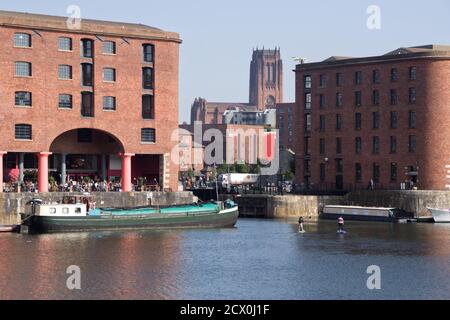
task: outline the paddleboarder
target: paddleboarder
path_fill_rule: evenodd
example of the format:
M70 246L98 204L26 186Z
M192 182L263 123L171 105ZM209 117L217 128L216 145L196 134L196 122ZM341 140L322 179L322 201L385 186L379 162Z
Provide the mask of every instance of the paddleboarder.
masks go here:
M342 216L341 215L338 219L338 232L343 233L344 231L344 220Z
M301 215L298 222L299 224L299 226L298 231L300 232L304 232L304 226L303 228L304 223L304 219Z

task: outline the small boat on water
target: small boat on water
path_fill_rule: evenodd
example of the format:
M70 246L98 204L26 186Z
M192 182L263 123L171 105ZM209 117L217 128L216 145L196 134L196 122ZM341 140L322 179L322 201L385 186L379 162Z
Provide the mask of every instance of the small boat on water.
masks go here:
M23 225L32 233L65 232L71 232L97 230L150 229L185 228L218 228L233 227L238 219L238 207L231 199L224 202L211 202L181 206L159 207L119 208L96 208L93 196L67 196L59 203L45 203L37 198L28 203L26 212L22 217Z
M432 215L435 223L450 223L450 209L442 209L432 208L428 208Z
M17 225L0 225L0 233L6 233L17 232L19 230L19 226Z
M403 210L395 208L369 207L353 206L328 205L323 208L322 212L321 217L325 219L335 219L337 220L340 216L347 220L374 221L396 222L400 219L405 218L408 216Z

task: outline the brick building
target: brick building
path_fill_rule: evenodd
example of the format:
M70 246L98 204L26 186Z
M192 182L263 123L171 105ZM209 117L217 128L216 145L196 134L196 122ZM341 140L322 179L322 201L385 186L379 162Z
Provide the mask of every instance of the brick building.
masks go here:
M23 180L28 171L38 171L39 192L47 191L49 174L62 181L83 176L122 180L123 191L131 191L133 179L143 177L158 182L163 188L176 190L178 185L178 166L170 162L170 154L177 141L171 141L171 133L178 128L178 78L180 38L178 34L139 24L99 21L82 19L80 28L74 29L66 23L67 18L24 13L0 11L0 118L2 122L0 145L1 154L0 177L10 181Z
M393 189L414 185L420 189L445 189L449 184L447 167L450 162L450 46L429 45L406 48L401 48L380 56L361 58L332 57L322 62L296 65L296 106L294 114L295 123L296 179L298 183L317 189L365 189L372 178L376 188Z

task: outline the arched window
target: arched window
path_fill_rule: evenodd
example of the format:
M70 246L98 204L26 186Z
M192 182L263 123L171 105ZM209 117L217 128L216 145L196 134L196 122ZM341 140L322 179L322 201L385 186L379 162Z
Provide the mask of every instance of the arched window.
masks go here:
M14 38L14 46L19 47L31 47L32 45L31 35L26 33L15 33Z
M144 62L154 62L154 46L150 44L144 44L143 47L143 58Z
M93 58L94 43L93 40L89 39L82 39L81 42L81 56L84 58Z
M148 67L144 67L146 68L143 68L143 88L146 89L153 89L153 69Z
M142 98L142 118L145 119L153 119L155 118L154 105L154 99L153 95L143 95Z

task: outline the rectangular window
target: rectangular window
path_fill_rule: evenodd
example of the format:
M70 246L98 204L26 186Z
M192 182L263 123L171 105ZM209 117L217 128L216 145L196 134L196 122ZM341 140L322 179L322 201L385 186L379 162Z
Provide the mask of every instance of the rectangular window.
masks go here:
M417 68L415 67L410 67L409 70L409 80L416 80L417 78Z
M341 93L336 93L336 107L342 107L343 103L343 94Z
M362 167L360 163L355 163L355 181L358 183L362 182Z
M380 72L377 68L376 70L373 70L373 83L375 84L379 84L380 82Z
M59 97L59 108L66 109L71 109L72 107L72 95L68 94L60 94Z
M116 43L112 41L104 41L102 45L103 54L116 54Z
M320 163L320 182L325 182L326 172L325 164L324 163Z
M390 153L395 154L397 151L397 141L396 136L390 136Z
M395 163L391 163L390 172L390 178L391 182L393 182L397 181L397 164Z
M325 88L326 86L327 78L325 74L321 74L319 77L319 84L320 88Z
M80 66L82 66L82 75L81 73L82 86L86 86L91 87L93 84L93 68L92 64L86 63L84 63Z
M380 165L377 163L373 163L373 178L374 182L378 183L380 179Z
M336 86L342 86L343 84L343 74L341 73L336 73Z
M355 106L359 107L360 106L362 105L362 95L361 91L356 91L355 94Z
M311 155L311 138L309 137L305 137L304 140L304 153L306 156Z
M305 160L304 163L304 173L305 175L309 175L311 172L311 160Z
M72 39L67 37L60 37L58 40L58 46L59 50L64 51L72 51Z
M320 94L319 97L319 107L322 109L326 107L326 96L324 94Z
M153 62L154 60L154 46L150 44L144 44L143 47L143 58L144 62Z
M113 68L104 68L103 71L103 80L106 82L115 82L116 80L116 70Z
M25 77L31 77L32 75L32 68L31 63L27 62L16 62L15 65L15 74L16 76Z
M308 75L304 77L304 88L307 89L311 89L312 85L312 79L310 75Z
M355 71L355 84L357 85L361 85L363 80L362 76L362 72L361 71L357 71L356 73Z
M414 88L409 88L409 103L411 104L415 104L416 102L416 89Z
M397 90L395 89L391 89L390 92L390 104L393 105L397 105L398 101L398 99Z
M77 142L80 143L92 143L93 139L92 138L92 130L90 129L78 129L77 132Z
M72 66L68 65L59 65L58 68L58 79L63 80L71 80L72 78Z
M319 128L320 132L325 132L326 128L326 122L325 118L326 119L325 115L320 115L319 122Z
M412 129L416 128L416 112L414 111L409 111L408 122L408 126L411 130Z
M306 93L305 96L305 108L306 110L310 110L312 105L312 94L310 93Z
M325 149L325 139L321 138L320 141L319 146L320 154L323 155L324 155L326 150Z
M379 154L380 152L380 143L379 138L378 136L374 136L373 139L373 148L372 152L375 154Z
M355 130L361 130L362 126L362 114L360 113L355 113Z
M116 98L112 96L107 96L103 97L103 110L110 111L115 111L116 109Z
M30 92L16 92L15 95L15 105L18 106L32 106L32 93Z
M154 97L151 95L143 95L142 98L142 118L145 119L153 119L155 118L154 105Z
M27 124L18 124L16 125L15 126L15 139L20 140L32 140L32 126Z
M391 81L393 82L397 81L398 77L398 73L396 68L392 68L391 71Z
M141 130L141 142L154 143L156 142L155 129L149 128L144 128L142 129Z
M372 95L372 99L373 105L379 105L380 103L380 97L379 90L374 90Z
M153 89L153 69L151 68L145 67L147 68L143 68L143 88L146 89Z
M362 138L360 137L356 137L355 140L355 153L357 154L361 154L362 150Z
M415 153L416 151L416 137L415 135L411 135L409 136L408 145L409 153Z
M14 38L14 46L19 47L31 47L32 45L31 35L26 33L15 33Z
M397 111L391 111L390 116L390 125L391 129L396 129L398 125L398 115Z
M342 138L336 138L336 153L338 154L342 154Z
M93 44L94 44L93 40L89 39L82 39L81 42L81 56L84 58L93 58Z
M336 131L340 131L342 128L342 115L340 114L336 114Z
M94 100L93 93L89 92L82 92L81 107L81 115L84 117L94 117Z
M343 173L343 159L336 159L336 172L339 173Z
M377 112L373 112L372 115L373 129L379 129L380 127L380 114L377 110Z
M305 114L305 132L310 132L311 130L312 121L311 118L311 114Z

